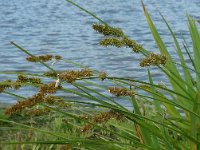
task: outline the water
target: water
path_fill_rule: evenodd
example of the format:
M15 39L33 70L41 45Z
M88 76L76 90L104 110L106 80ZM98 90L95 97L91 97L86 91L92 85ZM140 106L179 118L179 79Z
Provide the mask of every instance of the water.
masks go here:
M91 25L94 23L98 23L98 21L63 0L41 0L43 1L34 0L30 1L26 0L9 0L0 0L0 71L24 71L33 73L37 73L46 70L46 68L41 68L41 65L37 64L27 63L25 59L26 55L10 44L10 41L14 41L30 51L33 55L46 54L57 54L61 55L66 59L72 60L86 65L92 68L107 72L110 75L130 77L137 79L146 80L146 69L139 68L139 60L143 56L132 53L130 49L103 48L98 45L98 41L103 37L91 29ZM154 52L158 52L145 19L140 1L118 0L94 0L89 3L87 1L77 0L77 3L93 12L108 23L113 26L122 28L128 36L136 40L146 48ZM183 35L189 43L192 42L188 38L188 31L186 17L186 11L195 18L199 18L200 0L182 0L178 1L174 0L162 1L156 1L156 3L145 0L145 3L162 37L170 50L171 53L176 59L174 46L172 40L168 31L157 11L156 6L159 8L170 24L180 39ZM0 102L4 102L11 103L17 100L0 93ZM61 63L54 66L57 69L68 69L72 67L69 64ZM154 69L154 75L157 81L164 80L160 73ZM0 75L0 81L11 78L13 79L16 77L9 75ZM32 94L32 89L26 89L26 93ZM22 92L19 94L26 94Z

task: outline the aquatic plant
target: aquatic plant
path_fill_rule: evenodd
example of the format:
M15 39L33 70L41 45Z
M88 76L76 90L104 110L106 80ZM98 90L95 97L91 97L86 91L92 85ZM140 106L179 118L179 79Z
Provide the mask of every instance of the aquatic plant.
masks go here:
M11 117L0 119L1 123L6 123L11 125L7 132L13 128L17 131L12 134L18 135L16 139L5 139L1 140L1 145L6 147L17 145L21 147L25 145L33 146L43 149L47 148L58 149L145 149L190 149L195 150L200 149L200 58L200 38L196 23L189 15L187 15L188 23L194 51L190 52L188 46L185 41L182 49L172 29L162 14L160 14L168 29L174 42L179 62L175 61L171 56L143 3L142 4L145 16L150 29L159 50L161 54L156 54L146 49L136 41L129 38L121 29L109 26L106 22L99 18L95 15L72 1L66 0L68 2L79 8L92 16L100 22L91 26L97 33L104 34L104 38L98 43L102 46L113 46L117 48L125 47L133 50L134 52L142 54L144 58L140 62L140 67L147 67L148 82L126 78L110 76L104 72L89 69L83 65L67 60L64 61L75 65L81 67L81 70L66 70L57 72L45 62L53 58L52 55L35 56L14 42L10 43L29 56L27 60L33 62L40 63L51 71L40 74L21 73L15 82L10 80L0 82L0 92L14 96L21 100L4 111ZM15 87L28 86L32 86L37 88L38 92L30 98L23 97L15 93L7 91L12 88L19 90ZM157 67L167 78L168 85L159 84L154 81L151 72L151 66ZM132 104L132 109L128 109L115 99L118 98L124 101L128 101ZM32 121L36 121L36 123L23 123L20 119L14 120L14 118L22 118L25 116L28 121L29 115ZM110 87L99 85L97 81L98 80L114 85ZM190 64L186 63L184 53L186 53L190 61ZM59 91L63 91L63 96L54 96ZM74 99L70 97L66 97L67 94L77 95ZM62 59L61 55L53 57L58 61ZM37 116L43 117L37 123ZM50 83L45 83L43 79L48 79ZM75 90L70 89L69 86L74 86ZM58 80L60 86L55 86ZM101 94L102 90L108 94ZM110 94L116 96L114 99ZM44 124L48 122L48 125Z

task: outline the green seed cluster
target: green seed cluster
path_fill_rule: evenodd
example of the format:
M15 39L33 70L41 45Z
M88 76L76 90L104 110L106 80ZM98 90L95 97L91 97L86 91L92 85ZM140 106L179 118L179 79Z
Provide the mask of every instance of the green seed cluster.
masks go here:
M102 34L106 36L113 36L120 37L124 36L124 34L122 30L118 28L111 27L107 25L95 24L92 25L93 29Z
M107 25L99 25L95 24L91 27L93 27L93 29L97 31L107 37L103 39L98 43L102 46L106 46L104 47L110 46L114 46L118 48L125 47L130 48L135 52L137 53L141 51L139 50L142 50L142 46L139 44L134 40L129 39L123 32L123 31L117 28L114 28Z
M140 65L141 67L152 66L150 65L154 66L161 65L165 65L167 61L167 57L165 56L164 55L151 53L150 55L140 61Z
M142 48L143 47L134 40L132 40L128 38L123 38L123 40L122 40L125 46L129 48L132 48L133 51L137 53L140 52L140 51Z
M10 80L7 80L0 82L0 93L4 92L4 90L12 87L12 81Z
M99 75L99 77L102 81L106 79L107 78L107 74L104 72L100 72Z
M114 46L118 48L125 46L124 45L123 41L120 40L116 38L106 38L102 40L98 43L102 46L106 46L104 47L110 46Z

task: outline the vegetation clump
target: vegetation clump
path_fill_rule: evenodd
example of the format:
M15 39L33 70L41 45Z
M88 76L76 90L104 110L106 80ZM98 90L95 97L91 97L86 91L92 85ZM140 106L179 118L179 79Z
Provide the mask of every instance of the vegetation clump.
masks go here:
M66 0L70 3L89 14L100 22L91 26L99 33L104 35L104 39L100 40L99 44L102 46L112 46L118 48L131 48L134 52L139 53L144 56L139 65L146 68L148 79L140 80L124 77L110 76L105 72L97 71L71 61L65 61L80 67L80 70L69 70L57 71L51 66L45 63L53 59L57 61L63 59L61 56L45 55L35 56L14 42L10 43L28 55L27 61L34 62L38 62L50 71L39 74L23 73L16 73L17 81L6 80L0 82L0 93L16 97L17 103L9 107L4 110L0 109L0 142L0 149L54 149L58 150L65 149L125 149L169 149L167 150L176 149L178 150L187 149L195 150L200 149L200 69L199 65L200 63L200 37L196 21L187 16L193 47L193 52L190 52L187 44L184 39L182 49L173 31L168 23L161 13L161 17L169 30L176 49L178 61L174 61L171 55L159 34L145 6L142 1L143 10L148 24L158 48L160 54L153 53L151 50L146 49L136 41L130 38L120 29L112 27L92 13L72 1ZM36 88L38 91L30 97L25 97L12 90L12 88L22 90L19 88L28 86ZM154 78L151 68L152 66L157 68L166 78L164 82L157 82ZM189 61L184 58L186 53ZM126 103L128 107L124 106Z

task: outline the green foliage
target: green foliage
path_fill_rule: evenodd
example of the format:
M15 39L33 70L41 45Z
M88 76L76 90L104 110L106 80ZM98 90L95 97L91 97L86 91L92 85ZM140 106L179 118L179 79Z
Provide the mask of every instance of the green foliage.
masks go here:
M143 3L143 8L146 19L156 44L160 51L160 54L155 54L147 50L134 40L129 38L121 29L111 27L105 22L89 11L69 0L65 0L97 19L101 23L93 25L93 29L106 36L99 43L103 46L113 46L117 48L125 47L130 48L135 52L145 55L139 64L143 67L148 66L147 72L148 76L148 82L126 78L110 76L103 72L95 70L91 70L81 64L67 60L62 61L72 64L81 68L81 70L65 70L57 72L45 62L54 58L58 61L63 57L50 55L42 56L34 56L21 46L14 42L10 43L29 56L27 60L32 62L39 63L50 70L41 74L2 72L0 74L16 74L18 77L16 81L9 80L0 82L0 92L18 98L18 102L5 110L5 115L0 118L1 147L5 149L61 149L130 149L188 149L196 150L200 148L200 77L199 73L200 71L200 36L195 22L189 15L187 15L190 33L193 45L193 52L188 51L188 47L185 43L182 49L172 29L164 17L160 14L170 32L175 45L180 62L175 62L172 58L167 48ZM23 86L33 86L39 91L30 98L20 96L14 92L7 91L12 88L18 90ZM157 67L167 78L165 82L169 82L169 86L158 84L154 79L151 73L151 66ZM132 109L125 108L117 99L130 102ZM184 59L184 50L190 59L193 68L189 68L189 64ZM58 91L62 91L63 96L54 96ZM97 84L98 81L106 82L105 86ZM114 85L107 88L108 83ZM109 97L112 93L116 98ZM74 86L74 91L69 87ZM107 92L107 94L102 94L102 91ZM75 98L69 96L74 94ZM45 83L48 79L49 83Z

